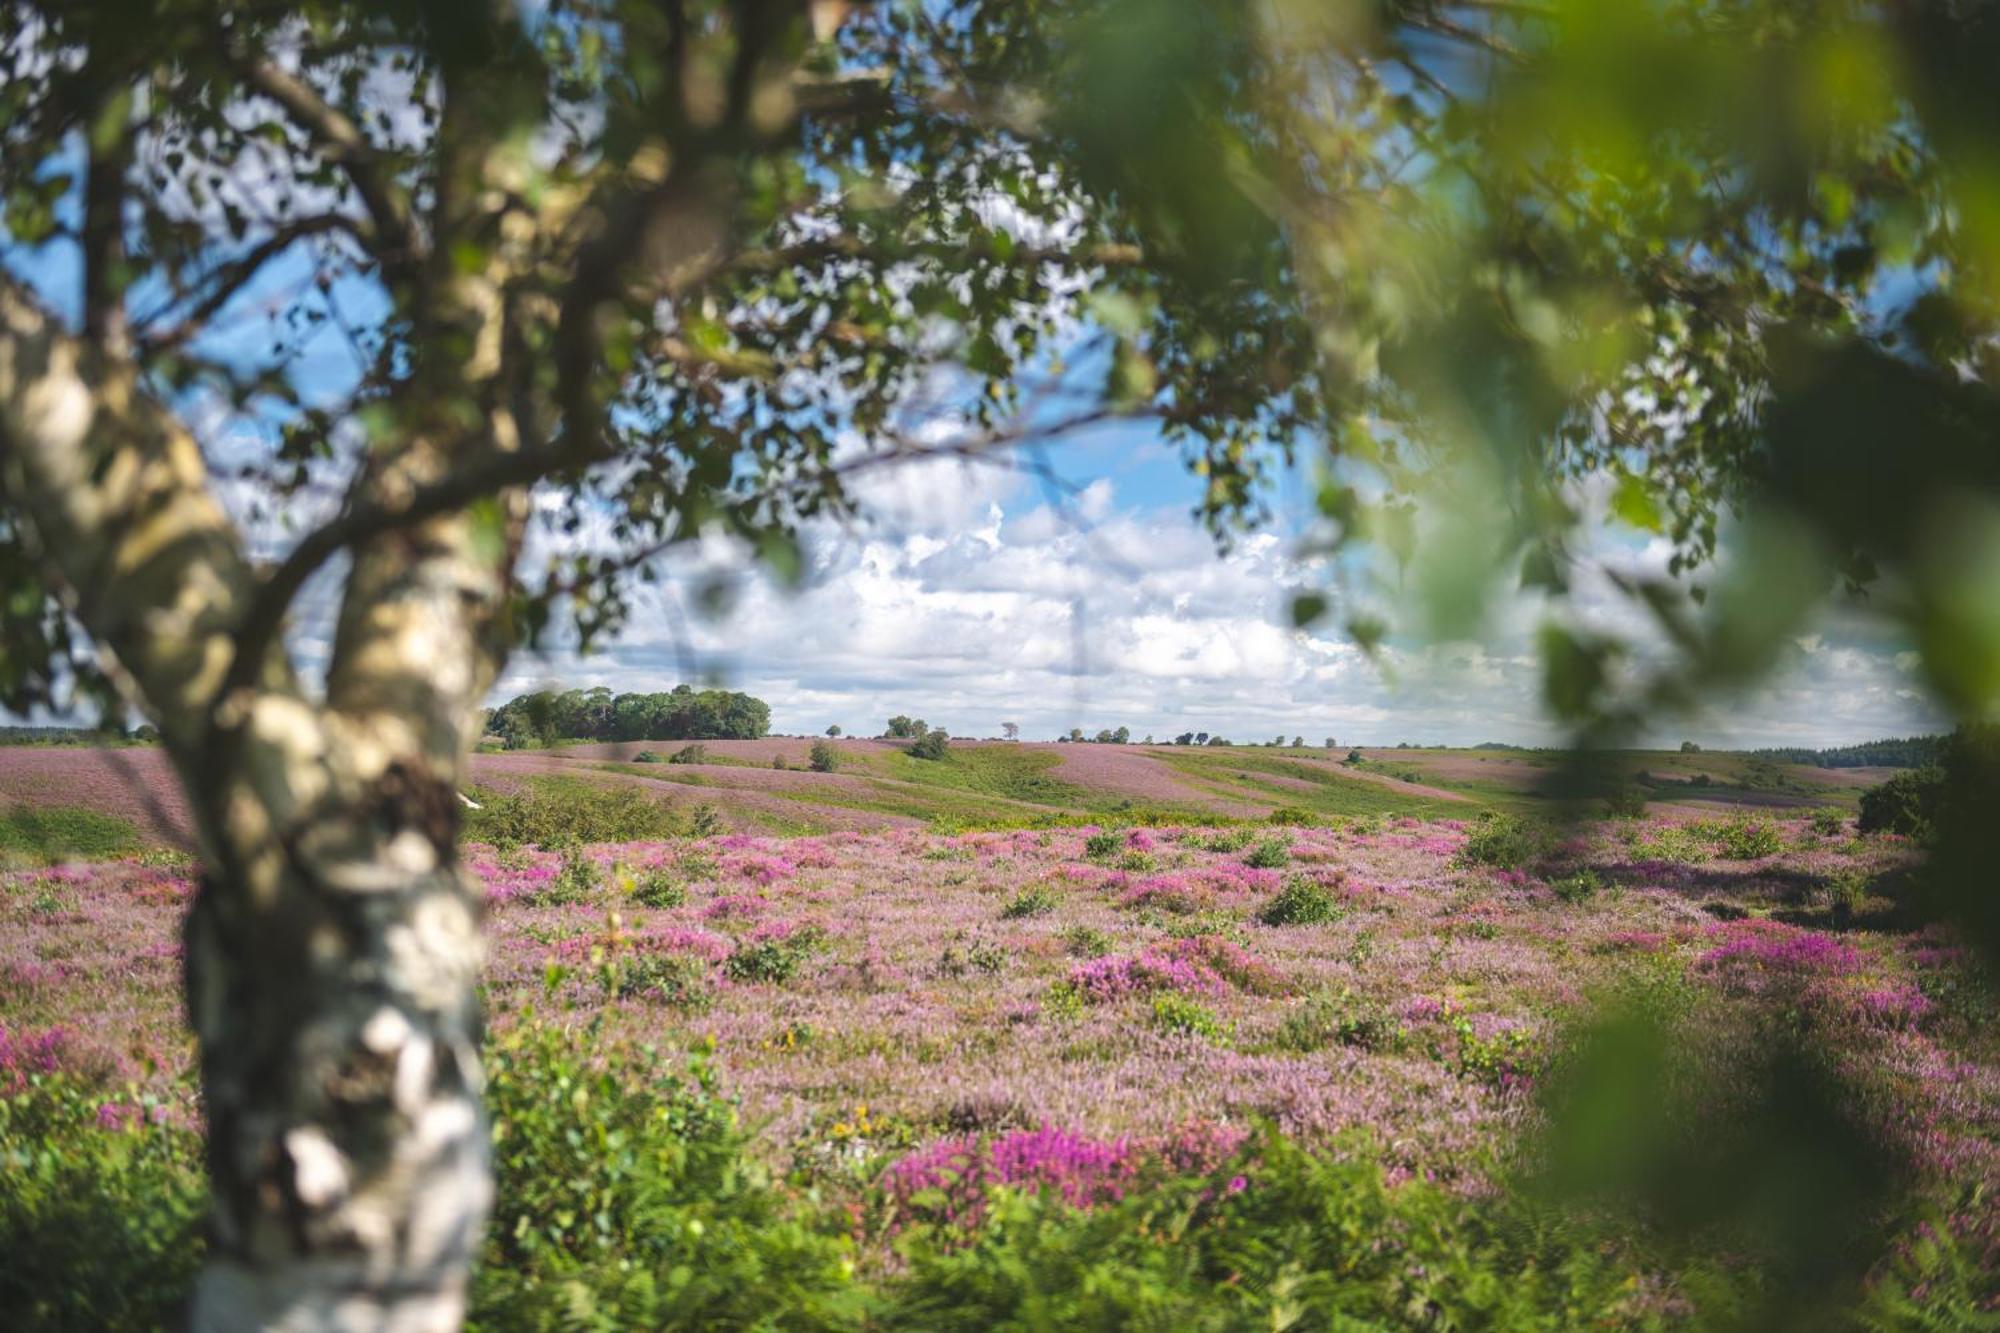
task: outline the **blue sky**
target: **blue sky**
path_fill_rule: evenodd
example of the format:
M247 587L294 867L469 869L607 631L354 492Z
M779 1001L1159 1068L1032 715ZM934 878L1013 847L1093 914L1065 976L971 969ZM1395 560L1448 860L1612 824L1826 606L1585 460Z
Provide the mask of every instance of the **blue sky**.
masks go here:
M1304 464L1278 477L1267 497L1273 522L1221 552L1190 516L1199 484L1149 426L1117 426L1069 439L1048 454L1079 495L1058 505L1042 482L1016 473L939 462L867 479L861 491L871 517L856 531L809 531L810 577L798 592L778 590L721 545L674 558L624 634L588 658L561 651L517 656L493 698L547 685L662 690L689 673L755 693L772 703L775 730L875 732L892 713L912 713L961 735L990 735L1012 720L1031 738L1125 726L1137 737L1203 730L1246 741L1295 736L1346 743L1555 741L1538 701L1539 664L1529 640L1541 611L1526 603L1500 607L1479 643L1394 643L1382 662L1369 661L1333 629L1303 634L1290 629L1290 594L1319 576L1295 560L1296 538L1310 516L1311 472ZM1661 721L1655 740L1713 745L1838 744L1944 726L1921 692L1908 645L1883 636L1861 617L1836 611L1795 641L1782 670L1754 694L1714 701L1702 715ZM205 341L210 350L247 362L262 358L271 331L266 309L311 276L302 255L289 255L230 305L235 327ZM337 401L354 385L359 362L331 324L298 349L292 370L310 400ZM60 309L74 308L75 260L59 244L4 256ZM263 447L273 422L200 416L189 403L199 433L219 456ZM683 590L719 572L735 576L740 595L717 619L689 616ZM332 290L351 323L370 324L381 299L370 283L348 277ZM1639 629L1606 588L1579 596L1586 624ZM266 556L286 544L287 514L251 516L240 492L233 496ZM292 642L308 670L325 655L324 625L303 615ZM1613 558L1656 568L1666 553L1622 538L1605 548Z
M689 619L684 643L672 629L685 603L673 589L741 566L726 548L675 559L664 590L645 593L629 631L589 658L562 652L517 657L497 695L546 686L606 685L618 690L658 689L679 678L688 653L701 673L769 700L777 731L875 733L892 714L909 713L961 735L992 735L1013 720L1032 738L1126 726L1135 738L1197 729L1258 742L1280 734L1347 743L1541 743L1559 739L1539 705L1539 664L1531 639L1541 608L1524 603L1499 607L1482 642L1394 643L1381 663L1370 661L1332 627L1306 634L1290 629L1289 595L1315 576L1294 557L1310 494L1303 469L1281 480L1273 495L1274 523L1220 551L1188 513L1198 490L1173 451L1142 428L1125 427L1065 446L1051 455L1081 494L1060 514L1034 479L941 461L870 483L871 520L858 532L811 533L811 572L802 590L787 592L752 574L741 578L734 607L714 620ZM1703 715L1663 720L1653 739L1718 746L1844 743L1944 726L1925 703L1907 647L1838 608L1791 644L1783 670L1757 692L1715 702ZM1579 596L1585 620L1611 630L1640 628L1607 589L1585 586ZM1621 539L1612 554L1629 568L1663 564L1665 547Z

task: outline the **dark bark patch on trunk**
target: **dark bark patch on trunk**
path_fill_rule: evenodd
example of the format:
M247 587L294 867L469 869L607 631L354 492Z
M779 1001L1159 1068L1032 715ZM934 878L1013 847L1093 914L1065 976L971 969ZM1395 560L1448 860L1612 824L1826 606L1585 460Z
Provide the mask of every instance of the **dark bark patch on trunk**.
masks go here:
M403 760L391 764L374 785L371 802L377 821L390 832L414 827L446 857L455 846L460 823L460 809L455 786L419 764Z

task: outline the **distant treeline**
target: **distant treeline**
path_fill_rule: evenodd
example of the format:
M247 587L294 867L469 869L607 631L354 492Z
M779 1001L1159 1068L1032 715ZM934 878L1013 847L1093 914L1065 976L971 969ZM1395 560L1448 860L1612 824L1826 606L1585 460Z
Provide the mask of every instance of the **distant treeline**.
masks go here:
M156 734L152 726L142 726L133 731L32 725L0 725L0 746L83 746L98 747L151 741Z
M1823 749L1783 748L1746 751L1752 757L1826 768L1884 767L1917 768L1938 761L1948 736L1923 736L1880 740L1848 746Z
M486 731L501 738L509 748L525 748L566 740L676 740L753 739L766 735L771 711L764 701L745 694L715 689L698 691L683 683L669 692L613 694L607 687L563 692L544 691L515 697L490 715Z

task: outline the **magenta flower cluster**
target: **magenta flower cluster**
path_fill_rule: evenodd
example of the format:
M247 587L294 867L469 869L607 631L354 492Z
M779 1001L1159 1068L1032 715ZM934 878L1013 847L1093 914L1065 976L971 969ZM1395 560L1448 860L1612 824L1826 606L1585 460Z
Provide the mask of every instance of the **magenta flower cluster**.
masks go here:
M1704 933L1715 942L1699 961L1707 967L1745 967L1762 972L1805 974L1846 974L1860 969L1864 961L1861 954L1851 946L1827 934L1807 930L1764 919L1751 918L1713 924Z
M16 1032L0 1025L0 1096L18 1093L32 1075L54 1073L63 1068L74 1039L68 1030L59 1026L37 1031Z

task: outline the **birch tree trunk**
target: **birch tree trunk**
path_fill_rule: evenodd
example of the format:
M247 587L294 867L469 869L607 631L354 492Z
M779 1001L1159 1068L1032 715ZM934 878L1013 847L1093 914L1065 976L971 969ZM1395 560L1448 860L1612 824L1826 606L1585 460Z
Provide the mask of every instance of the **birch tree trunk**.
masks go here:
M0 280L0 485L123 685L156 721L189 795L206 872L186 925L189 1019L199 1042L213 1197L209 1255L189 1310L195 1329L442 1330L458 1326L491 1189L478 1060L481 897L457 861L455 841L468 725L501 660L498 623L520 527L518 495L474 519L459 512L426 519L355 553L322 699L301 691L279 642L247 674L230 671L258 585L191 440L114 359L61 332L17 289ZM418 435L376 464L363 489L377 499L434 479L452 460Z

